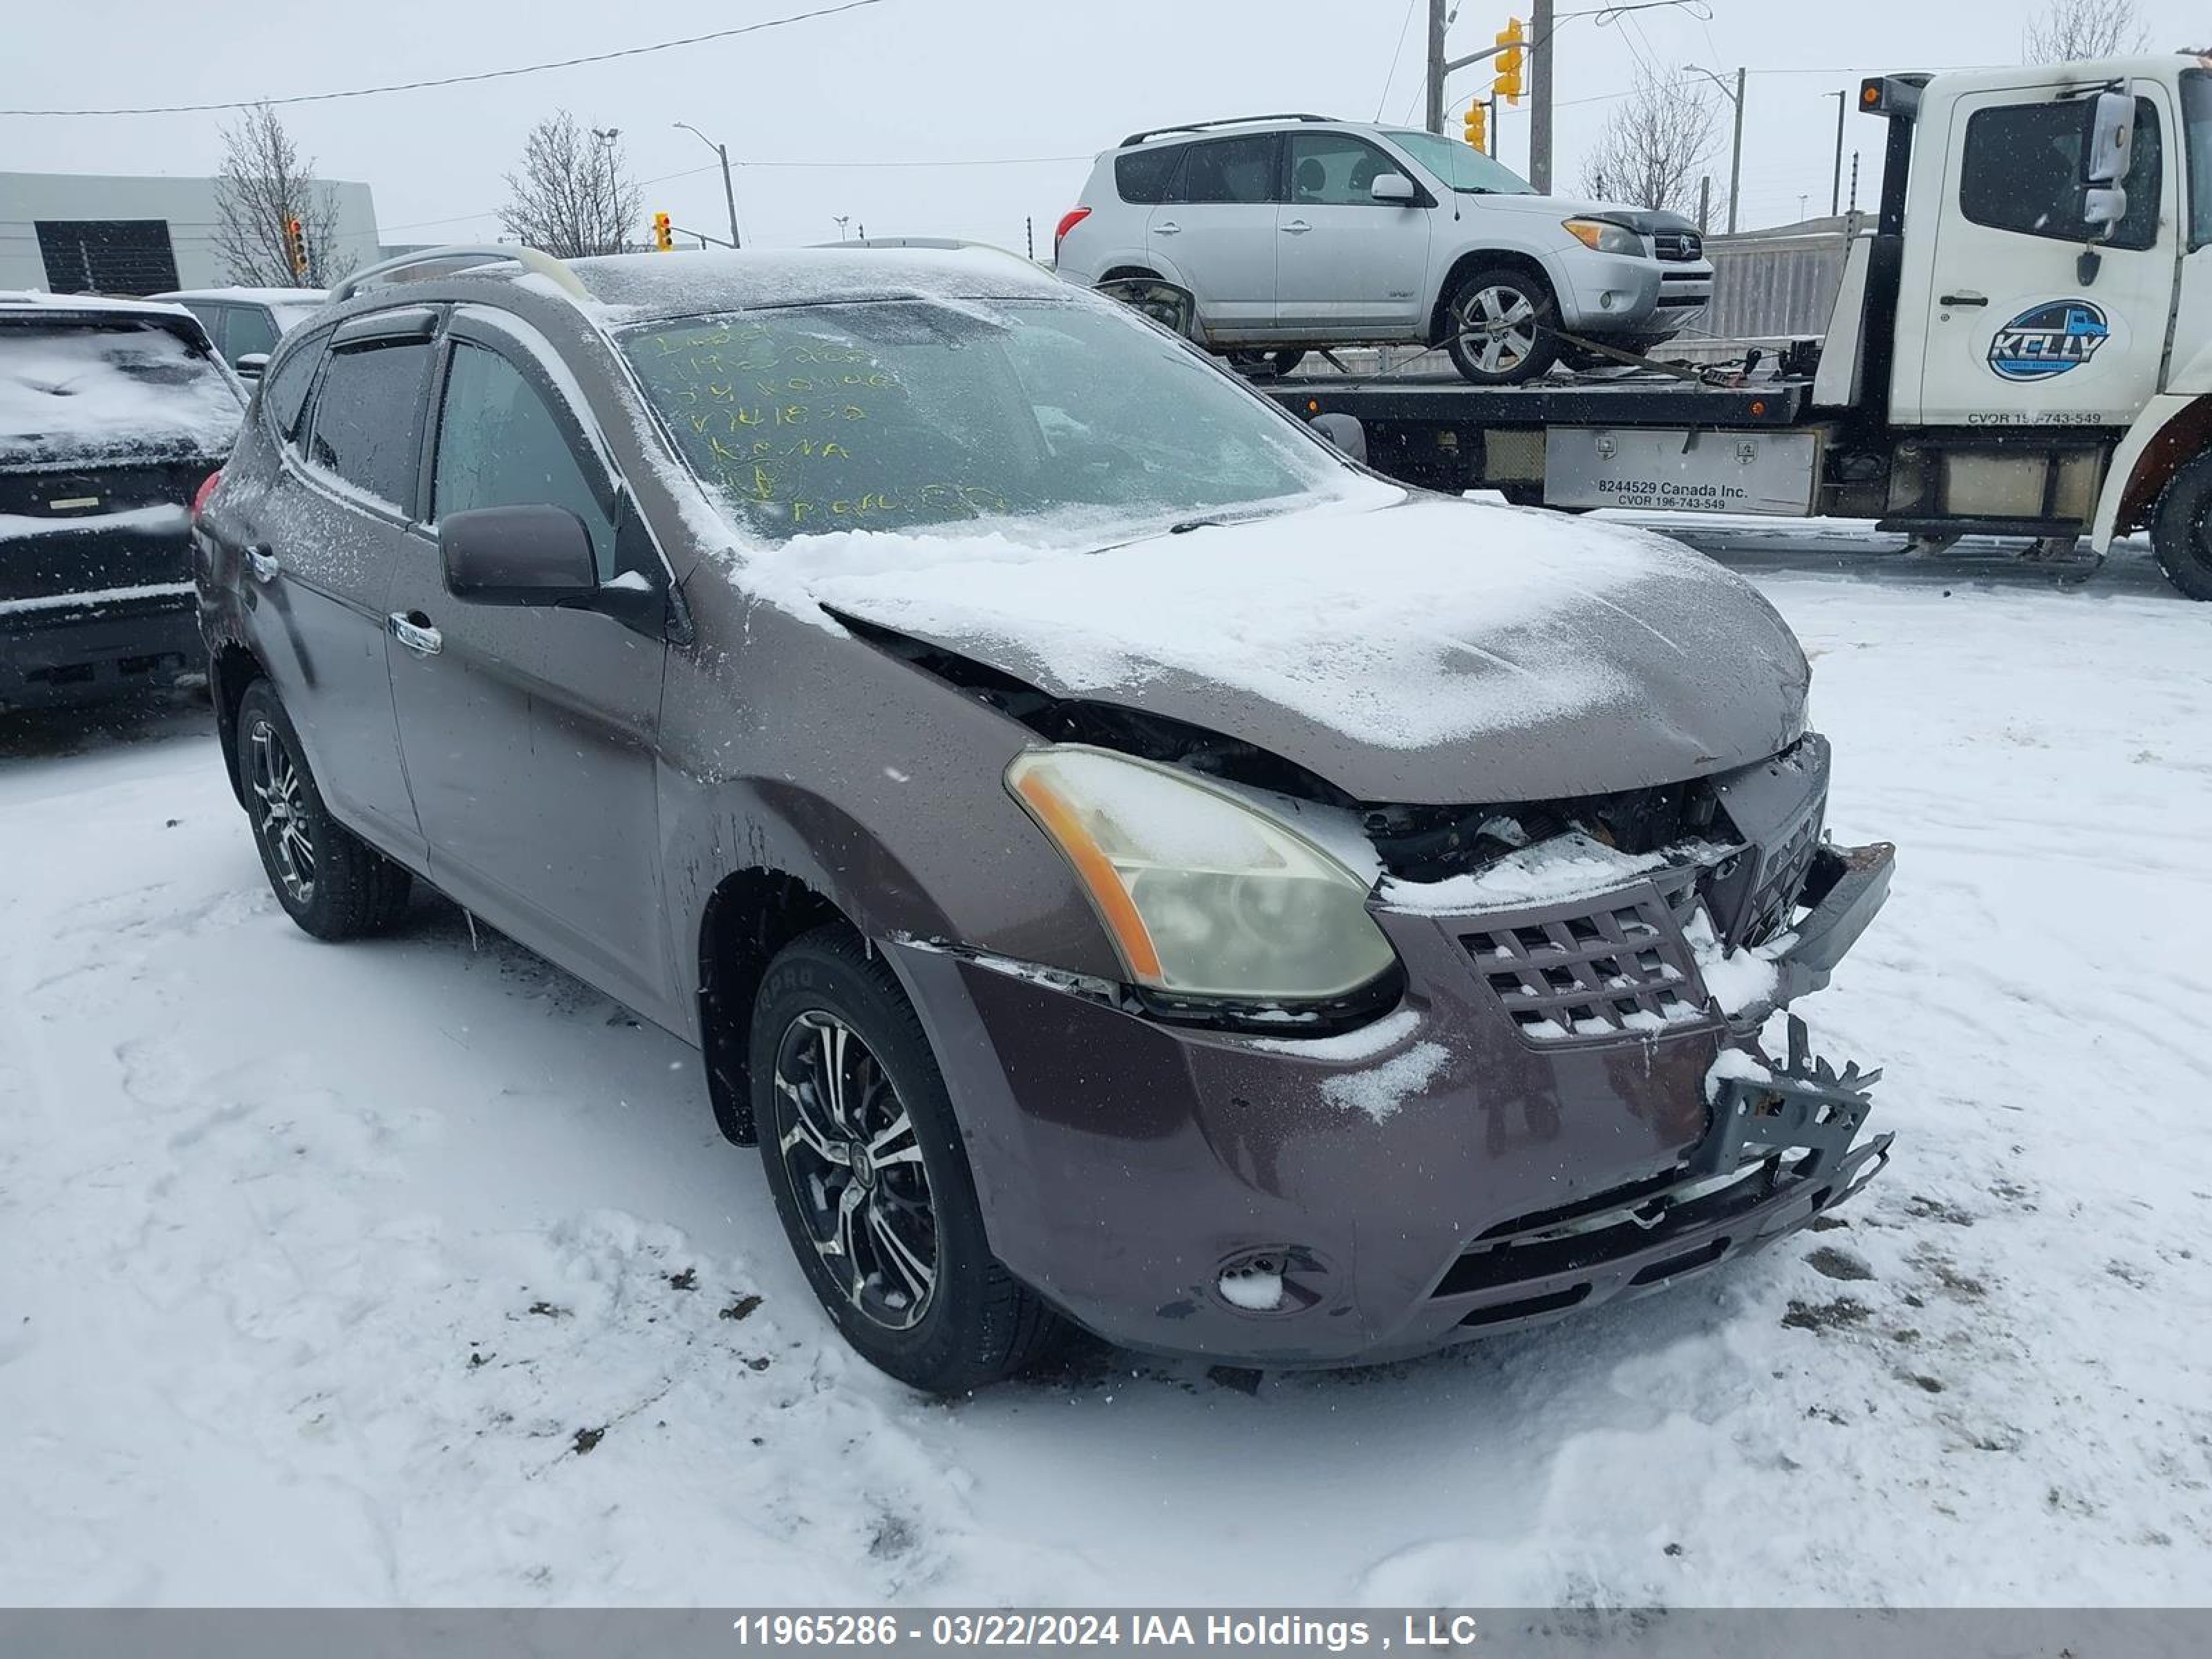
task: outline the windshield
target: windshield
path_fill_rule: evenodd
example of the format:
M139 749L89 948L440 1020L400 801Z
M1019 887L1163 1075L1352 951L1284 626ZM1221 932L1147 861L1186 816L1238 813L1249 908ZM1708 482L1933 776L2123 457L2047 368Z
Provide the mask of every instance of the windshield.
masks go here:
M135 325L104 327L0 325L0 453L70 459L87 455L207 456L228 452L240 423L240 404L228 379L215 363L167 329Z
M1203 358L1131 314L1100 301L879 301L759 310L662 323L626 333L621 344L692 469L734 526L768 543L837 530L913 531L949 525L1079 514L1092 540L1111 529L1257 512L1321 492L1347 493L1358 477L1324 446Z
M1532 185L1494 159L1461 142L1424 131L1407 130L1388 130L1384 135L1455 191L1466 193L1534 194Z
M2197 69L2185 72L2180 80L2188 161L2188 186L2191 216L2189 246L2192 249L2212 244L2212 72Z

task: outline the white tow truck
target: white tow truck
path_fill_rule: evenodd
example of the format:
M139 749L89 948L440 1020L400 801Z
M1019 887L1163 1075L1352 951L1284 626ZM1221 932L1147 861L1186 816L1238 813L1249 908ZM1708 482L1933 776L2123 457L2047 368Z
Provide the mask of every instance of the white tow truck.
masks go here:
M1352 416L1327 423L1382 471L1433 488L1499 488L1512 500L1571 508L1607 507L1855 517L1935 544L1974 532L2069 546L2084 537L2100 557L2117 536L2147 527L2162 569L2191 598L2212 600L2212 57L2191 53L1866 80L1857 106L1888 122L1881 209L1875 224L1852 241L1826 338L1725 385L1688 369L1492 389L1416 376L1285 378L1263 388L1298 415Z

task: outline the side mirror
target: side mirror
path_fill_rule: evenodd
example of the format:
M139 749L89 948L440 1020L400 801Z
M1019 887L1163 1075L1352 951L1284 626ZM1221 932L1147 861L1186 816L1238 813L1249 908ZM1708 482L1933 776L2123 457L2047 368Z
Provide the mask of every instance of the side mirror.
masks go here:
M2136 100L2128 93L2107 90L2098 94L2089 100L2087 116L2088 125L2082 148L2081 182L2094 191L2097 187L2117 186L2125 178L2130 166Z
M1364 465L1368 460L1368 446L1364 425L1357 417L1341 412L1329 412L1314 416L1309 423L1317 433L1353 460Z
M1409 206L1418 199L1418 191L1412 179L1401 173L1387 173L1376 176L1370 186L1370 195L1376 202Z
M439 525L439 542L447 587L454 596L485 604L550 607L592 599L600 591L594 554L587 528L573 511L553 506L514 506L469 510L448 514Z
M261 378L265 370L270 356L266 353L248 353L241 356L234 366L235 372L242 380L257 380Z

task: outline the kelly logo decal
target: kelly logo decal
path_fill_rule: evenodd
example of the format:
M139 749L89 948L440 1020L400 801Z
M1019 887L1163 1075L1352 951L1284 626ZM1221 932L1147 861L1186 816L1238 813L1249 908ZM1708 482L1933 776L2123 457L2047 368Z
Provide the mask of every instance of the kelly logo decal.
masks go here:
M2106 313L2095 304L2084 299L2067 299L2039 305L2020 314L1996 331L1988 353L1989 365L1998 376L2013 381L2037 381L2051 379L2089 362L2112 335Z

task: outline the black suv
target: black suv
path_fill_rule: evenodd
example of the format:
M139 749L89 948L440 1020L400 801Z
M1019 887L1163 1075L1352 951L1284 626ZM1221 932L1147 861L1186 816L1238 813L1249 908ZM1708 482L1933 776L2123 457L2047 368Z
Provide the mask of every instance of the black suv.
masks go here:
M244 393L217 357L201 323L181 307L95 298L0 295L0 708L79 702L142 688L164 687L204 665L191 594L189 521L194 499L229 452L241 418Z

